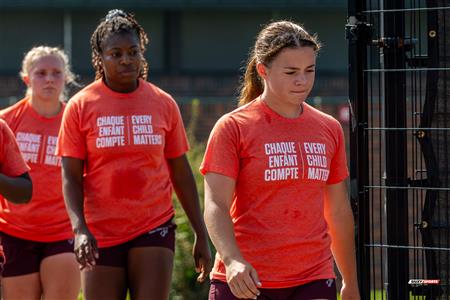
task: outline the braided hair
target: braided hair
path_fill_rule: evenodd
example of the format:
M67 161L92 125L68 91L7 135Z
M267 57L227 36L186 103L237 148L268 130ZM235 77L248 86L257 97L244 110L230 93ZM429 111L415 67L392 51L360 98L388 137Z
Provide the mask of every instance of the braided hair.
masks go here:
M110 10L106 16L97 27L92 35L90 40L92 52L92 63L96 73L95 79L99 79L105 76L101 60L102 47L102 43L110 36L117 33L135 33L139 39L139 45L142 56L142 67L139 74L139 78L146 80L148 71L148 63L143 55L146 49L146 46L149 41L148 37L141 25L136 20L133 15L118 9Z

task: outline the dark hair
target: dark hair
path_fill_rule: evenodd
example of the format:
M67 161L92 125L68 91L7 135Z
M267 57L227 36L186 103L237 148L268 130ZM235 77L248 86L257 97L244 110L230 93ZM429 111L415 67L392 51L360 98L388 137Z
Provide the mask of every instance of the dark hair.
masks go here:
M310 47L314 49L317 53L321 46L316 35L311 35L298 24L288 21L278 21L270 23L263 28L258 35L254 46L248 59L245 72L240 89L239 102L239 106L248 103L263 93L264 86L262 81L257 72L256 67L257 63L261 63L268 66L283 49L287 48Z
M104 70L101 62L102 42L111 35L117 33L135 33L139 39L141 54L142 52L142 67L140 71L139 77L145 79L147 78L148 68L148 64L143 54L149 41L147 35L144 30L135 19L133 15L117 9L110 10L106 16L97 27L92 35L90 40L92 51L92 63L96 73L95 78L97 79L104 78Z

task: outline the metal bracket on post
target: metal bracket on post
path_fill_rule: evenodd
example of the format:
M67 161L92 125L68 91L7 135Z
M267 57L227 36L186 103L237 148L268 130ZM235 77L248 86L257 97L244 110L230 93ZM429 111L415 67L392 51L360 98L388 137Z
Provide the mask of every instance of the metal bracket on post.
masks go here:
M351 41L360 42L362 42L368 44L372 43L372 38L374 30L373 29L373 25L366 22L360 20L355 16L351 16L348 18L348 22L345 27L346 29L346 38Z

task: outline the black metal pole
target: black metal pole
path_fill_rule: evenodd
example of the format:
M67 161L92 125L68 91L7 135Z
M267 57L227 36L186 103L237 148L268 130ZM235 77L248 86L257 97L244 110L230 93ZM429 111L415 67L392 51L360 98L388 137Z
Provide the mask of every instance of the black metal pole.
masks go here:
M370 263L370 251L365 245L369 244L370 239L369 212L368 194L365 188L368 184L369 177L368 156L368 137L365 129L368 123L367 79L364 75L364 71L367 67L367 42L365 38L365 33L367 29L362 12L366 6L365 0L348 0L348 15L347 34L349 49L348 55L349 61L348 69L349 75L349 97L351 113L350 128L350 195L355 217L356 231L356 246L357 266L359 286L362 299L368 299L370 296L370 273L369 269Z
M393 38L395 42L384 48L384 61L385 69L395 69L399 71L384 72L385 84L385 127L390 128L406 128L406 73L397 69L405 69L405 50L400 41L405 38L405 21L404 12L386 13L384 17L385 38ZM407 190L391 188L386 190L387 241L389 245L395 245L408 246L408 199ZM390 186L407 186L407 144L406 131L388 130L386 134L386 176L385 185ZM409 299L408 282L409 269L408 262L408 251L404 249L388 248L388 300ZM384 9L404 9L404 0L384 0Z

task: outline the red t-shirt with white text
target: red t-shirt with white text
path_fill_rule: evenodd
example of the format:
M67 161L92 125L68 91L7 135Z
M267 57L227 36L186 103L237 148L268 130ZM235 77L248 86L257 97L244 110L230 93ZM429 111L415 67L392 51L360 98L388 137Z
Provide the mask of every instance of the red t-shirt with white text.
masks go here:
M15 139L12 131L4 121L0 119L0 173L10 177L16 177L21 175L27 172L29 168L23 159ZM4 201L3 197L0 193L0 201ZM0 226L0 231L2 229Z
M291 119L285 118L274 112L261 100L257 99L222 117L216 124L210 136L203 162L200 169L203 174L210 172L218 173L236 179L236 187L230 213L238 246L244 258L255 268L264 288L281 288L299 285L315 280L334 278L333 263L327 224L324 218L324 189L327 184L335 184L348 177L343 130L336 120L305 103L303 113L297 118ZM211 277L225 282L225 267L218 253Z
M82 159L85 165L84 184L84 210L87 224L101 247L113 246L127 241L168 221L174 214L171 198L172 188L167 159L179 157L188 150L188 144L179 108L171 96L149 82L140 80L138 88L130 93L117 93L107 87L102 80L97 80L75 95L67 106L58 140L57 154L61 156Z
M1 207L0 214L0 222L2 231L10 235L25 239L46 242L68 239L73 236L71 229L62 194L61 177L61 159L55 155L56 144L65 104L61 103L62 107L61 112L52 117L45 117L38 114L31 105L28 97L9 107L0 112L0 118L4 119L14 133L22 155L31 168L29 173L33 182L33 193L31 201L27 204L18 205L5 201L0 202Z

